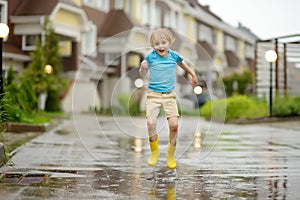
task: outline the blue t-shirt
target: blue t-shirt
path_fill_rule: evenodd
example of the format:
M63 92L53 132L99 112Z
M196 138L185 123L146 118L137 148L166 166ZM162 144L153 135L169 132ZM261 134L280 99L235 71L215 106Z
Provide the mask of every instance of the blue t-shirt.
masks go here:
M167 57L163 57L157 54L158 53L154 50L153 50L146 55L145 60L146 60L148 64L148 68L150 71L150 79L148 87L151 90L157 92L170 92L174 90L176 79L176 63L181 61L182 63L183 59L179 54L179 53L170 49L169 49Z

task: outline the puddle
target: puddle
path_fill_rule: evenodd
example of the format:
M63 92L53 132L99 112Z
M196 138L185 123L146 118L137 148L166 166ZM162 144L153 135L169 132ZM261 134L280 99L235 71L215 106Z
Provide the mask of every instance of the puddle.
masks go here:
M267 199L285 199L288 193L288 179L286 175L282 176L271 176L267 177L235 175L231 175L228 171L194 170L192 168L183 166L176 170L170 170L166 168L156 169L151 173L130 173L102 166L102 170L93 171L67 172L70 176L58 176L56 175L64 172L58 171L52 171L53 175L37 174L33 175L9 174L5 175L5 179L1 178L3 184L4 179L6 184L1 185L0 193L16 184L21 185L31 185L31 187L26 187L19 193L20 197L51 198L68 198L73 197L86 199L95 198L110 198L113 196L117 196L123 199L138 197L142 199L156 198L161 199L255 199L263 197Z

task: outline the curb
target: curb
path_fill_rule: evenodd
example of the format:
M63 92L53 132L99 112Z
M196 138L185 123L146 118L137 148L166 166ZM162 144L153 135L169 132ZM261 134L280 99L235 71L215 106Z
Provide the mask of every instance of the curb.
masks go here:
M267 123L280 122L295 121L299 121L300 119L300 117L268 117L262 117L260 118L256 118L242 119L232 120L227 122L227 123L236 124L252 124Z
M0 143L0 168L4 163L5 165L6 154L5 153L4 144L2 143Z
M45 132L49 130L50 124L51 123L39 124L28 124L24 123L10 122L5 122L3 125L6 131L9 132L19 133L26 132Z

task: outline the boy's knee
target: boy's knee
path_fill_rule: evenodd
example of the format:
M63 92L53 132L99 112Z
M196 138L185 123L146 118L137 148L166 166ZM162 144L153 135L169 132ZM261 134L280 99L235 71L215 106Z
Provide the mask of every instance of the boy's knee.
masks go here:
M179 131L178 130L178 123L176 122L171 123L169 125L170 131L175 132Z
M156 124L155 120L151 119L152 118L147 118L147 125L149 129L155 129L156 128Z

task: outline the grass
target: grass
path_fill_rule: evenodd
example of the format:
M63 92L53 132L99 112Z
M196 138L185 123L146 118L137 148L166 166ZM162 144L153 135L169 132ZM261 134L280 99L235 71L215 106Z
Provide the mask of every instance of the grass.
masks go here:
M29 132L19 133L5 132L5 131L1 126L0 129L0 142L4 144L6 154L6 158L5 163L9 160L12 153L21 146L32 140L34 138L44 133L42 132ZM62 112L50 112L52 113L46 112L39 112L33 117L29 118L25 121L21 123L39 124L48 123L50 122L55 126L61 122L62 118L64 118L69 117Z

